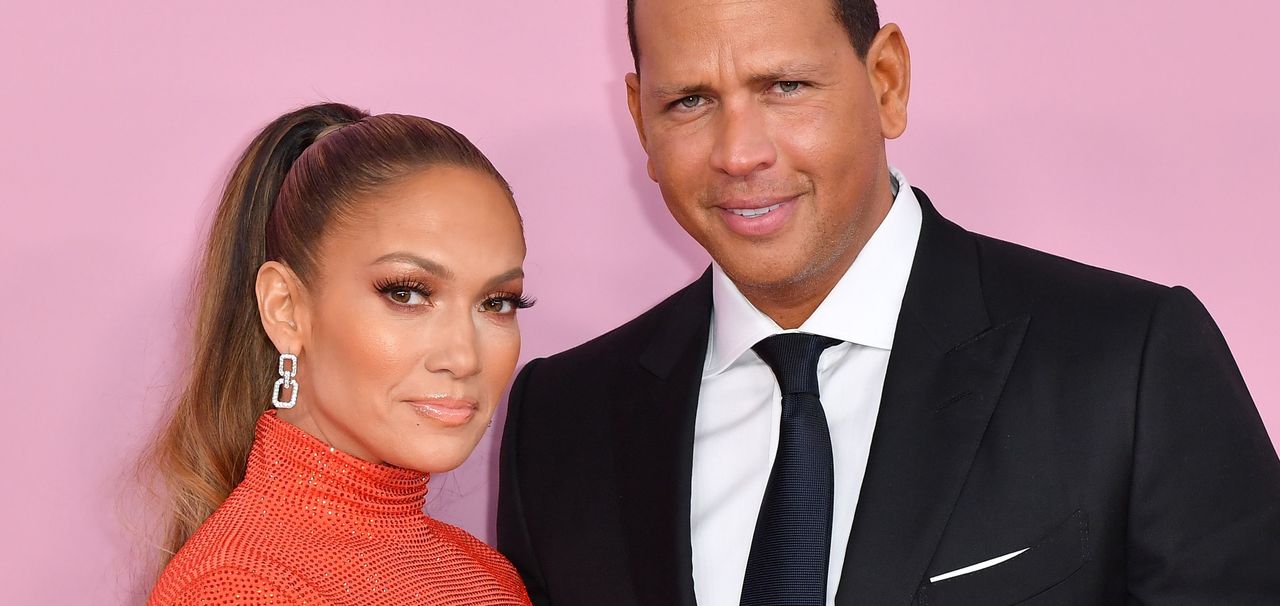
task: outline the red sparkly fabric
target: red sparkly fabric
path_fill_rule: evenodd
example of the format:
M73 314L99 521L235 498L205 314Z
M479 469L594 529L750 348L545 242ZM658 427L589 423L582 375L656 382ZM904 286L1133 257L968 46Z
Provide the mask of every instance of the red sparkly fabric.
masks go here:
M330 448L308 434L267 412L259 419L245 479L182 548L165 569L153 591L148 605L389 605L478 606L527 605L530 601L514 568L499 553L462 530L430 518L423 513L428 477L423 473L368 463Z

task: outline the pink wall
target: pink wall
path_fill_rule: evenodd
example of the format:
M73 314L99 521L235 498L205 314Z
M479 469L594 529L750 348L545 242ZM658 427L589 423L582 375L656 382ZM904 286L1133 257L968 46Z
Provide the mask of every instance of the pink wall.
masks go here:
M569 347L634 315L696 275L707 259L670 220L643 168L623 102L622 76L628 65L621 0L534 2L236 2L213 3L6 3L0 7L0 134L0 315L0 378L8 420L0 454L9 461L0 578L7 604L133 603L139 542L126 465L179 381L191 267L218 188L233 158L257 127L284 110L323 98L435 117L469 134L510 178L528 221L530 289L541 301L525 318L526 359ZM1219 319L1273 435L1280 438L1280 384L1273 345L1280 335L1277 223L1280 219L1280 89L1274 76L1274 31L1280 10L1270 3L1224 0L1207 12L1202 3L1086 0L1063 2L896 0L882 2L884 16L905 26L915 61L912 125L904 139L891 145L890 157L953 218L974 229L1113 269L1193 288ZM485 441L464 469L437 480L432 512L491 538L495 444Z

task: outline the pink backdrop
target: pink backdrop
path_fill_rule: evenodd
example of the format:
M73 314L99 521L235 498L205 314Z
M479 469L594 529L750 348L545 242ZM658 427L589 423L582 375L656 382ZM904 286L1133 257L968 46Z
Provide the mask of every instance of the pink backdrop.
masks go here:
M321 99L435 117L469 134L510 178L527 219L529 288L541 303L524 317L525 359L570 347L631 317L695 276L708 260L671 220L647 177L623 102L622 76L629 66L621 0L394 2L237 2L214 3L6 3L0 7L0 113L4 118L0 156L0 378L5 404L5 535L0 564L6 604L134 603L140 600L136 570L142 544L127 467L180 377L192 264L224 174L254 130L284 110ZM1280 13L1273 3L1224 0L1209 10L1202 3L1084 0L1066 2L897 0L882 2L883 15L905 27L915 62L911 128L889 155L950 217L976 230L1153 280L1191 286L1219 320L1273 435L1280 436L1280 386L1273 344L1280 335L1277 223L1280 219L1280 88L1274 75L1274 27ZM496 442L487 439L461 470L436 479L429 509L490 539Z

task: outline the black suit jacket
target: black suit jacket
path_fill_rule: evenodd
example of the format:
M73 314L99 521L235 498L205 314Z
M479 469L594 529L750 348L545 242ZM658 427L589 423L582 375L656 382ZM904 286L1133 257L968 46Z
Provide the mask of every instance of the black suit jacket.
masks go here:
M918 189L924 213L922 232L898 323L866 471L836 600L839 605L976 604L1280 604L1280 463L1223 338L1207 312L1188 290L1152 284L967 232L939 215ZM690 487L694 421L709 327L711 292L709 273L632 322L581 346L526 365L513 386L502 451L497 544L521 572L536 605L694 605L690 536ZM1025 554L978 572L931 584L934 576L1025 548Z

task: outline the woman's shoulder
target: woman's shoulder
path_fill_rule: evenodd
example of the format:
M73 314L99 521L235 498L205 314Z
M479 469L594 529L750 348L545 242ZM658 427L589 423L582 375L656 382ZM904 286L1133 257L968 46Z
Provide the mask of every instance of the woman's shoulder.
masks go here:
M285 543L294 538L284 528L274 529L272 520L250 520L233 494L187 541L165 568L155 586L149 605L223 603L228 597L235 596L233 603L240 604L274 603L289 604L304 598L309 603L317 603L303 580L297 577L278 555Z
M190 606L210 604L267 605L313 604L323 606L329 604L284 570L229 563L211 563L183 570L168 567L157 584L148 602L148 606Z
M441 540L466 550L481 553L498 553L495 549L460 527L444 522L427 515L426 520L433 534Z
M439 541L451 545L456 553L465 554L465 560L455 560L448 566L449 574L457 578L468 577L472 584L485 584L494 591L495 596L500 595L511 602L492 602L497 603L528 604L529 600L523 582L513 565L495 549L463 529L435 519L428 517L432 532ZM468 559L471 563L462 563Z
M517 583L523 588L523 584L518 582L519 576L514 567L500 552L462 528L428 517L432 532L443 542L450 544L486 569L503 585Z

